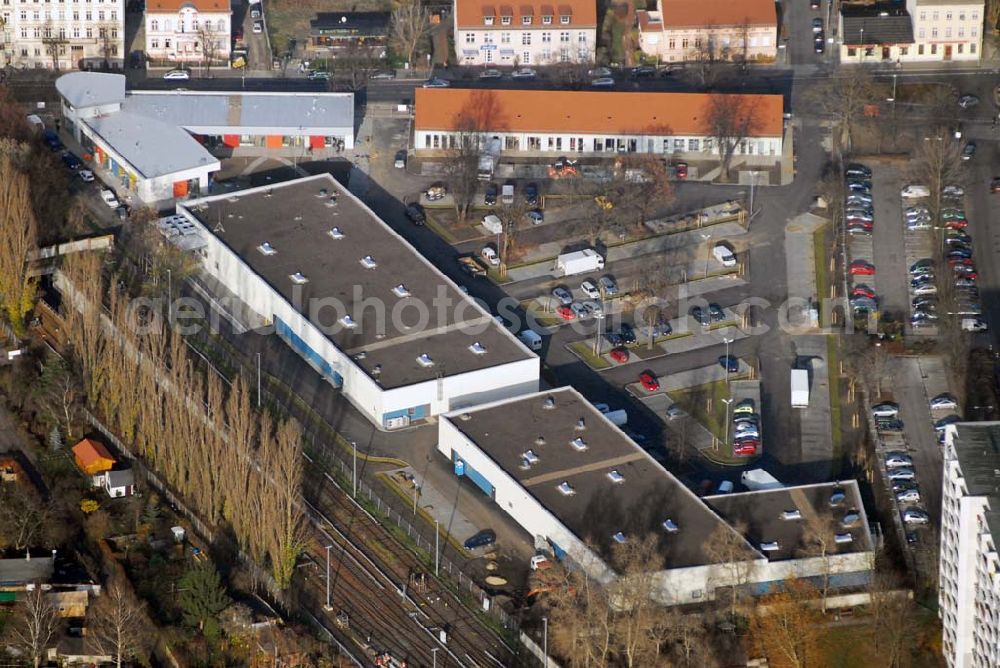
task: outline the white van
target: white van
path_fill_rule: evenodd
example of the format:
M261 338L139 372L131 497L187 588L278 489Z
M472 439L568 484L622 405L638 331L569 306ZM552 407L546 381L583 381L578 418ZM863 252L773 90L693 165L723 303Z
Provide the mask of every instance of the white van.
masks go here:
M969 332L982 332L987 331L988 327L985 321L981 318L963 318L961 321L961 330Z
M901 190L901 196L906 199L913 198L929 197L930 195L929 187L922 185L908 185Z
M538 333L531 329L526 329L519 334L518 336L523 343L532 351L537 351L541 349L542 345L542 338Z

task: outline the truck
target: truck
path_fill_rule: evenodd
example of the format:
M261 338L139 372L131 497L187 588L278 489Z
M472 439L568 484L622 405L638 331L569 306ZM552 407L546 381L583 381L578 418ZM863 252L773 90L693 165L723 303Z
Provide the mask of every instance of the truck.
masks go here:
M560 271L563 276L567 276L591 272L604 269L605 263L605 258L593 249L588 249L559 255L556 262L556 269Z
M463 271L468 274L474 277L485 277L487 273L487 269L472 255L458 256L457 261Z
M793 408L806 408L809 404L809 384L808 371L804 369L792 369L790 378L791 382L791 404Z
M754 491L783 488L785 486L765 470L760 468L746 471L741 474L741 483L749 490Z
M499 137L493 137L486 141L484 148L479 157L477 174L480 181L488 181L492 179L499 159L502 145Z

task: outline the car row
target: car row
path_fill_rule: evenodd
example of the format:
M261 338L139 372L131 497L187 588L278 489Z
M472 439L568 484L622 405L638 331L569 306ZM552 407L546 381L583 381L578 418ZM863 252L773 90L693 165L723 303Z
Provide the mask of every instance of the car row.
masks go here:
M732 422L730 426L733 436L733 456L749 457L757 455L760 447L760 416L756 410L755 401L748 397L735 404L733 411Z

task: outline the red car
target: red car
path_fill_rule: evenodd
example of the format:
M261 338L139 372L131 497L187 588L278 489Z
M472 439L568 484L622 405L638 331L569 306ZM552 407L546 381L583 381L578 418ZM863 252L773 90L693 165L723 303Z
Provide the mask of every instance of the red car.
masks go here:
M572 309L568 306L560 306L557 310L558 315L563 319L569 321L576 319L576 315Z
M659 391L660 385L655 375L649 371L644 371L639 376L639 380L645 390L650 392Z
M862 260L854 260L850 265L849 271L851 275L866 275L870 276L875 274L875 266L869 262Z
M685 162L681 162L676 164L676 179L686 179L688 176L688 166Z
M610 357L615 361L619 363L624 363L628 362L630 358L630 354L628 350L621 347L611 349L610 353Z
M754 456L757 452L757 448L755 444L751 443L745 443L735 446L734 447L733 452L735 456Z
M851 294L852 297L861 296L867 297L873 299L876 297L876 292L868 286L864 284L859 284L852 289Z
M973 266L973 260L970 258L966 258L954 257L948 259L948 264L953 268L960 265L965 266Z
M946 228L955 229L965 229L968 225L968 221L963 219L959 220L950 220L945 222L944 225Z
M846 219L846 224L850 227L862 227L866 229L873 229L873 221L869 221L857 218L850 218L850 217Z

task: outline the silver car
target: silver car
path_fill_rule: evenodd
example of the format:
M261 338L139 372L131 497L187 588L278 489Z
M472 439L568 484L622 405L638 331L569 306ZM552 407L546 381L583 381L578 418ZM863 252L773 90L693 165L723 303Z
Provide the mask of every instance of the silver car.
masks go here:
M570 292L562 287L557 287L552 290L552 295L559 301L561 305L568 306L572 304L574 300Z
M607 296L612 296L618 294L619 290L618 285L612 277L608 276L604 276L599 279L599 284Z
M888 478L891 480L914 480L916 477L915 471L910 468L896 468L888 470Z

